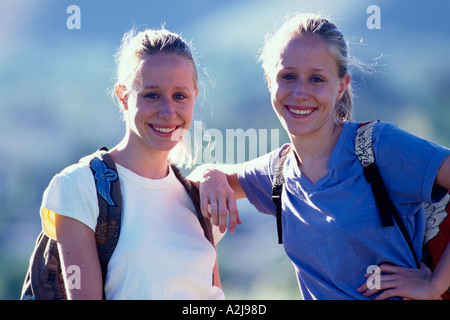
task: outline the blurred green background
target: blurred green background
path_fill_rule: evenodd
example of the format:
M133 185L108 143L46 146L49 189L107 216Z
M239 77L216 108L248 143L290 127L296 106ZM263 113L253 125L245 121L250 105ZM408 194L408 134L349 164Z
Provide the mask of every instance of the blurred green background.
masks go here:
M224 0L209 1L193 0L142 1L92 0L1 0L0 8L0 299L18 299L34 242L40 230L39 207L43 191L54 174L101 146L113 147L121 138L125 129L118 110L109 93L113 85L114 56L124 32L133 27L159 28L164 22L167 29L180 33L188 40L192 40L203 65L207 67L209 76L203 75L204 93L197 106L197 116L210 128L217 128L225 135L225 129L282 129L271 107L262 69L257 62L258 49L263 45L265 33L273 30L286 14L299 11L321 13L331 16L351 44L351 53L365 63L377 63L374 75L355 74L353 84L356 97L354 117L359 121L378 119L394 122L404 129L448 147L450 143L450 36L450 1L380 1ZM293 268L282 248L277 243L275 219L258 213L244 200L239 200L239 208L243 223L233 235L227 234L219 245L219 262L224 290L228 299L300 299ZM81 8L81 30L71 30L66 27L67 7L74 4ZM367 29L368 6L374 4L381 8L381 29ZM280 145L287 141L286 134L280 133Z

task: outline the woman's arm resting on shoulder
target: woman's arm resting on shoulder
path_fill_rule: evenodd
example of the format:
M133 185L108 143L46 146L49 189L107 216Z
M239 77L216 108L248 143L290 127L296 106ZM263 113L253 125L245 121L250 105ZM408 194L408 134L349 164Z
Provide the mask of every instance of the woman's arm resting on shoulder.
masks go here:
M89 227L75 219L56 214L55 216L56 234L63 272L65 279L66 291L69 300L81 300L102 299L103 292L102 285L102 278L96 245L95 236L94 232ZM66 274L68 266L77 266L80 273L80 286L76 286L66 280L71 276Z
M195 169L188 177L198 187L200 195L201 207L202 212L205 217L210 218L213 224L219 226L220 231L223 233L226 229L228 214L229 212L229 230L233 233L237 224L241 224L237 207L236 200L246 196L239 182L237 171L238 165L224 165L218 166L204 165Z

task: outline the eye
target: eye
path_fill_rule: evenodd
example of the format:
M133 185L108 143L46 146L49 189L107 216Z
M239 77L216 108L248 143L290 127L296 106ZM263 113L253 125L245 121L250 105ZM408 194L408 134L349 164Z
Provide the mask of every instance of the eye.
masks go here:
M176 100L180 100L179 101L186 99L188 97L185 94L181 93L178 93L174 94L173 98Z
M149 92L149 93L144 94L144 97L150 99L155 99L159 98L159 97L158 93L153 92Z
M293 80L296 78L294 74L290 73L288 73L283 75L280 77L284 80L288 80L286 81Z
M312 83L317 84L319 84L325 81L324 80L322 77L318 76L312 76L310 79Z

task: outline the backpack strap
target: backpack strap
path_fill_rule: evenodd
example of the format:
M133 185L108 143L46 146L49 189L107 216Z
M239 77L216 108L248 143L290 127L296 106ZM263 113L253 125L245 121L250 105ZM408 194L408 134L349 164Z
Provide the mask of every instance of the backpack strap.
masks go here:
M394 219L407 243L409 248L413 255L417 268L421 268L411 239L396 208L390 199L386 188L378 168L376 164L372 146L372 137L373 129L380 120L369 122L360 124L355 139L355 151L363 167L363 172L366 180L370 183L375 200L380 213L383 227L389 227L394 225L393 219Z
M195 208L195 212L197 217L204 232L205 236L212 245L215 246L214 239L212 231L212 226L210 220L205 218L201 212L200 205L200 200L198 190L192 182L186 178L184 174L173 164L170 165L175 175L182 184L187 192L193 203Z
M102 148L93 154L84 158L79 161L88 161L93 175L96 187L99 210L99 214L95 231L95 237L102 275L103 291L103 299L105 299L105 294L104 289L106 278L107 266L119 239L120 232L122 200L119 178L116 166L106 148Z
M107 265L114 250L117 244L120 229L121 209L121 198L120 185L115 165L106 148L102 148L95 153L81 159L80 162L88 163L92 172L96 187L98 200L99 212L95 234L97 249L101 268L103 288L105 285ZM54 300L63 300L67 299L59 254L56 240L49 238L42 230L36 241L35 248L30 259L30 264L21 293L21 299ZM103 300L105 298L105 293L103 289Z
M173 164L170 165L175 175L184 187L192 201L194 205L197 217L204 232L206 239L211 243L213 247L215 247L214 236L213 237L212 227L210 219L204 217L201 211L200 204L199 191L191 181L187 179L183 173ZM214 271L212 274L212 285L214 285Z
M394 211L396 211L395 207L391 204L387 191L376 164L372 146L372 135L374 127L380 121L371 121L373 122L361 123L358 129L355 140L355 151L363 167L365 178L371 185L375 200L380 212L383 227L393 226L394 224L393 219Z
M273 170L272 199L276 206L276 217L277 225L278 243L281 244L283 243L282 236L282 204L281 200L283 185L285 181L283 173L283 166L289 151L290 151L291 147L288 143L282 147L282 149L277 158Z

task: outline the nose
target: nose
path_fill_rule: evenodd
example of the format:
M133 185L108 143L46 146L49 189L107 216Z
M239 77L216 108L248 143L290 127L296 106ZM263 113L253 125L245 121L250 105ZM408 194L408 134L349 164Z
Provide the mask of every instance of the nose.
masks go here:
M299 78L295 85L294 89L292 93L294 97L299 98L304 98L308 97L308 93L307 82L303 79Z
M161 119L168 121L172 120L177 116L175 104L170 98L166 98L161 104L160 107L159 112L158 114Z

